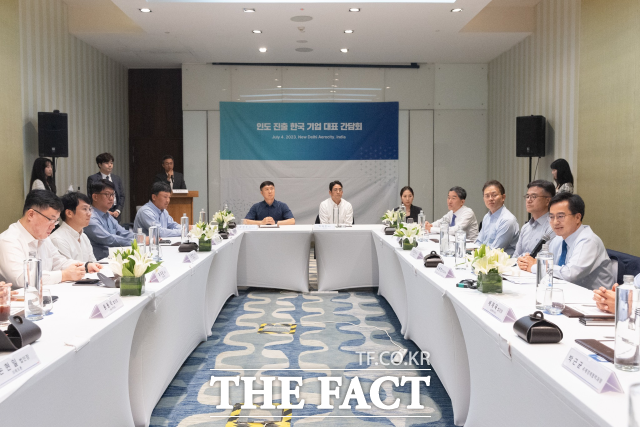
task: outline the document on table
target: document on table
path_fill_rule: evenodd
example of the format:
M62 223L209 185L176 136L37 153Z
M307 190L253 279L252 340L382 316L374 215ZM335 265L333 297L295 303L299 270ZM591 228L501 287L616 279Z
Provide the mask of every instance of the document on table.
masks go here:
M604 318L606 317L615 318L614 314L604 312L597 308L596 304L592 303L566 303L566 307L570 308L580 313L586 317L595 317Z
M536 274L521 270L516 271L518 272L506 273L502 275L504 279L513 283L518 284L536 284L537 277ZM554 277L553 282L555 284L567 284L568 282L564 280Z

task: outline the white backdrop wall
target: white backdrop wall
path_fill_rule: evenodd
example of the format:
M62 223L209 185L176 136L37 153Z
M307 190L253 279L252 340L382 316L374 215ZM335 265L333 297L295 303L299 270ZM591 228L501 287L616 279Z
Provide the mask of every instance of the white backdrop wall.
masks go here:
M198 182L201 197L195 201L194 211L207 207L210 214L226 203L221 199L220 182L220 126L219 101L249 102L378 102L399 101L399 142L398 187L391 190L397 194L400 187L410 184L416 193L414 203L424 209L428 219L438 218L446 213L446 191L455 184L465 187L469 194L467 204L475 210L479 219L486 211L480 193L481 183L487 179L487 135L488 69L486 64L421 64L418 69L236 66L217 66L205 64L183 64L183 92L185 177L188 182ZM378 218L382 213L358 212L359 195L350 195L346 186L344 197L354 204L356 218ZM328 192L318 187L317 205L328 196ZM260 202L258 183L271 177L265 177L256 180L255 200ZM287 202L287 194L277 190L277 199ZM317 210L317 206L305 206L300 209L306 213ZM234 212L243 217L246 212ZM206 189L202 178L206 177Z

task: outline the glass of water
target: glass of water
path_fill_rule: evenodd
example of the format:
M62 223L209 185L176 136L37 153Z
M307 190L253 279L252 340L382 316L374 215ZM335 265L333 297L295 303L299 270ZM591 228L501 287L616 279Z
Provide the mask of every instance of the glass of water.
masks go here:
M413 218L410 218L410 217L406 219L406 223L409 224L413 223L413 221L414 223Z
M545 293L544 304L544 309L546 313L553 315L557 315L561 314L565 307L563 291L562 289L554 288L551 287L546 289Z
M48 288L43 288L42 293L42 297L43 303L42 307L44 315L47 316L54 313L51 312L53 304L53 301L52 297L51 292Z
M640 427L640 383L636 383L631 385L629 391L629 420L628 427Z

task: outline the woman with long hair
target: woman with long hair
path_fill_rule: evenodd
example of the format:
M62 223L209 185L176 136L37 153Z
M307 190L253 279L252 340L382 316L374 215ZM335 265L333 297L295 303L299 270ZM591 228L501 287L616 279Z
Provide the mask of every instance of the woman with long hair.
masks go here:
M56 193L56 187L53 178L53 169L51 160L47 158L39 158L34 161L31 175L30 186L31 190L37 189L46 190Z
M552 171L553 177L556 183L556 187L557 193L566 192L573 193L574 189L574 181L569 164L565 159L559 158L561 159L557 159L551 163L550 167Z
M406 212L406 218L412 218L415 223L419 222L418 221L418 216L422 208L413 205L414 194L413 190L410 186L406 186L401 189L400 193L402 205L404 205ZM393 210L397 210L400 208L396 208Z

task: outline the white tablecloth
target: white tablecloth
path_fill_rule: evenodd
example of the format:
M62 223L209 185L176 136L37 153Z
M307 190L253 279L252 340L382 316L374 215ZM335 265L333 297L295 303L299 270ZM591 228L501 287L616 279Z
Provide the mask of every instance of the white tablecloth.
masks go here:
M238 258L237 272L238 278L238 286L249 286L282 289L308 293L309 256L312 233L312 225L290 225L277 228L268 228L245 231Z
M318 291L325 291L378 286L378 261L371 231L382 226L360 225L355 225L351 227L319 230L314 228L315 251L317 260L318 278Z

